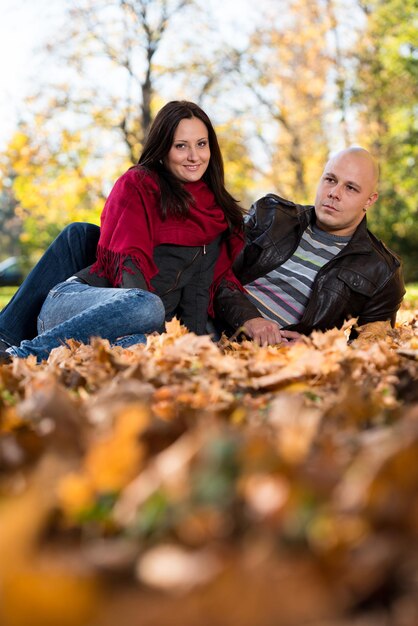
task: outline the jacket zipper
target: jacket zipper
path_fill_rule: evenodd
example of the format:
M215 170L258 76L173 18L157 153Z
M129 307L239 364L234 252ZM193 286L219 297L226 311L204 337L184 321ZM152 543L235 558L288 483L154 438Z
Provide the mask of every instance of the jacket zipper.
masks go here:
M197 258L200 254L202 251L202 255L206 255L206 245L203 245L202 247L197 250L189 264L188 264L184 267L178 271L175 281L173 286L169 288L166 292L165 292L159 297L163 297L177 288L178 284L183 273L192 266Z

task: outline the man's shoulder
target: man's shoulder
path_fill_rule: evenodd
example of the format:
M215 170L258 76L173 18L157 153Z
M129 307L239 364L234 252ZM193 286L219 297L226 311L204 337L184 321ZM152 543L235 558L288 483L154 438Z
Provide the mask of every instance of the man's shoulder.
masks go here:
M284 220L301 222L307 225L311 218L314 207L311 205L303 205L284 198L272 193L270 193L255 201L251 207L246 220L246 228L252 230L259 230L263 231L274 223L276 224L280 223Z
M380 239L375 235L367 228L367 232L370 243L375 254L379 256L381 260L385 262L390 268L399 267L401 264L401 258L392 250Z
M312 217L313 207L309 205L301 205L272 193L269 193L259 199L253 204L245 221L245 228L247 241L253 241L261 236L266 236L270 239L280 237L296 228L306 228Z
M269 193L255 201L249 211L265 211L282 209L283 208L289 210L300 212L309 212L313 209L312 205L307 205L299 204L273 193Z

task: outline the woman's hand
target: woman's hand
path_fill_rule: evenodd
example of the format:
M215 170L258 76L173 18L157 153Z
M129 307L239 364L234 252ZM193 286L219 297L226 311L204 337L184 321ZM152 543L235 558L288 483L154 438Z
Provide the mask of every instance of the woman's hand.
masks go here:
M260 317L259 317L248 320L243 326L243 332L260 346L273 345L283 343L295 342L301 337L300 333L280 329L279 323Z

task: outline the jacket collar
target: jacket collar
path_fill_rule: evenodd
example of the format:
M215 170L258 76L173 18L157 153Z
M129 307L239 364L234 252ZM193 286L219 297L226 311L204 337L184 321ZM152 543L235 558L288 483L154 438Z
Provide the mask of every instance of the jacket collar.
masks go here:
M365 215L362 220L357 227L352 236L345 249L346 250L354 251L359 252L366 252L370 251L370 242L369 233L367 227L367 220ZM316 220L314 206L309 207L309 223L314 224Z

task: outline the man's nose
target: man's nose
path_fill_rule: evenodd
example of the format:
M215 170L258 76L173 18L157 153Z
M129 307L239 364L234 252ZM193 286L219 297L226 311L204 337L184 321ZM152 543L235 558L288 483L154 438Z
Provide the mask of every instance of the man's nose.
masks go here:
M335 184L330 190L328 193L328 197L333 198L340 198L341 196L341 185Z

